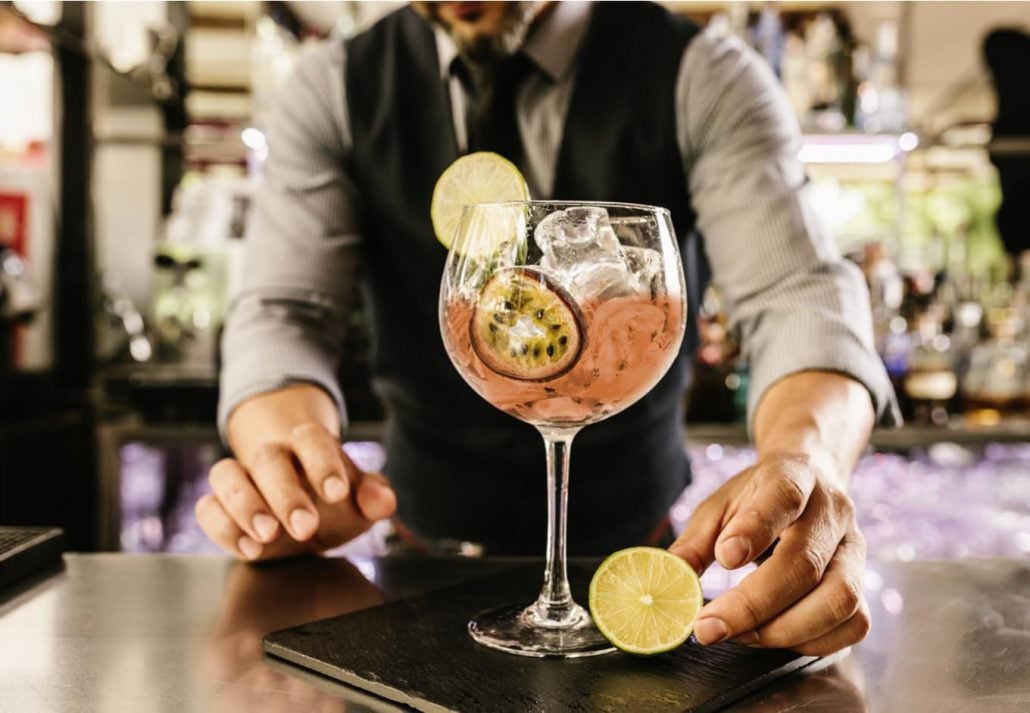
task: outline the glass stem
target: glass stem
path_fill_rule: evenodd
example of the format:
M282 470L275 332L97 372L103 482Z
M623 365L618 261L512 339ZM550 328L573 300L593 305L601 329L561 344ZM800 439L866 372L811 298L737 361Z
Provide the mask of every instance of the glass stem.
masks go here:
M572 442L579 428L540 428L546 446L548 503L547 552L544 582L540 596L531 608L534 623L540 626L559 628L577 624L583 615L581 610L573 601L567 577L566 552L566 529L570 452Z

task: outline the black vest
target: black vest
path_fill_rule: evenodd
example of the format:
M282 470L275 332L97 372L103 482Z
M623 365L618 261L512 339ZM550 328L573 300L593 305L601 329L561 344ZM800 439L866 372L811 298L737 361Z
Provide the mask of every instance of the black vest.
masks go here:
M544 447L537 431L487 404L462 381L444 352L437 319L439 284L447 253L435 238L429 220L430 197L436 178L457 156L448 92L440 77L435 40L429 24L405 7L348 42L346 87L353 146L345 167L357 187L363 243L362 287L373 328L372 362L376 388L388 412L386 471L398 490L400 519L418 534L483 542L490 552L543 553L546 524ZM698 28L650 3L604 3L594 5L591 23L578 58L578 68L558 159L553 195L554 199L635 202L664 206L671 211L684 254L695 223L675 133L674 85L684 51ZM621 414L580 431L573 446L569 504L569 551L595 554L642 542L690 480L683 444L682 399L687 379L687 348L680 360L648 396Z

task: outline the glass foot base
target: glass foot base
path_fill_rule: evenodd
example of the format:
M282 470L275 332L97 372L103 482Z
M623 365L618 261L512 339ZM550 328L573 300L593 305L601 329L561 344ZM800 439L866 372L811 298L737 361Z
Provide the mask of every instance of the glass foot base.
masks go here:
M483 612L477 615L469 622L468 629L473 639L484 646L512 654L535 657L574 658L599 655L614 652L614 648L595 627L588 612L575 604L568 618L569 624L559 627L547 627L541 625L533 607L509 606Z

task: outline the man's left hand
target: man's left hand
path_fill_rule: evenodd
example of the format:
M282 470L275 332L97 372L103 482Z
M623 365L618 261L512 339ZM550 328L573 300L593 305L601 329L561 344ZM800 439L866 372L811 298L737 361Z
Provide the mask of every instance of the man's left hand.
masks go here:
M731 639L743 644L773 648L789 648L806 655L826 655L861 641L870 629L869 609L862 594L866 544L857 526L853 504L842 488L831 461L800 455L775 453L762 456L757 464L732 478L699 505L686 528L669 550L685 559L700 573L716 559L725 569L735 569L757 560L761 564L736 587L710 602L698 615L694 633L700 643L708 645Z

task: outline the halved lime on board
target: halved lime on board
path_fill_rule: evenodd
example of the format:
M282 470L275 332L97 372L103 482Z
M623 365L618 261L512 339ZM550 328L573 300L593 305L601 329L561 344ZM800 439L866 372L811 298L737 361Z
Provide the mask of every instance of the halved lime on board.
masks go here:
M593 576L589 591L589 608L595 624L605 637L620 650L639 655L651 655L667 652L683 644L693 631L694 621L704 603L699 577L685 560L663 549L648 547L634 547L615 552L602 563Z
M526 381L543 381L553 379L567 372L577 361L583 346L583 323L579 308L568 293L542 272L525 266L498 270L481 289L470 325L470 338L473 349L487 367L503 376Z
M527 201L529 196L527 183L517 167L511 162L498 154L490 152L475 152L458 158L443 172L435 185L431 201L430 217L436 237L446 248L451 249L464 209L467 205L488 202ZM515 237L517 215L513 208L511 219L502 211L495 214L498 224L493 226L480 226L464 252L487 255Z

